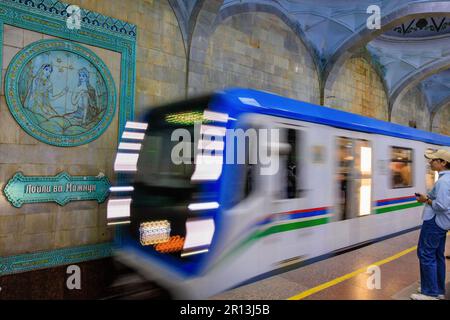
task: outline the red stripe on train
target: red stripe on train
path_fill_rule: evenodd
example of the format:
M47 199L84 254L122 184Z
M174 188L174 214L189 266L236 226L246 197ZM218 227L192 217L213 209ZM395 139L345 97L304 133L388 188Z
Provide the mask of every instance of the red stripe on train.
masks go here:
M317 211L326 210L330 207L321 207L317 208L305 209L300 210L296 210L285 212L280 213L280 214L284 214L288 215L292 214L303 213Z
M401 197L395 198L391 198L387 199L377 200L377 202L386 202L390 201L399 200L406 199L414 197L414 195L410 195L410 196Z

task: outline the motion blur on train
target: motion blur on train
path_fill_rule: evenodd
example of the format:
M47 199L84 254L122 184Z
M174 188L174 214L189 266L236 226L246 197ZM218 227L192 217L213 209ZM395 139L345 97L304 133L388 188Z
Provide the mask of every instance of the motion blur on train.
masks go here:
M171 292L173 298L201 299L269 275L301 262L416 227L421 223L421 204L416 201L414 192L424 193L431 189L437 177L430 169L423 154L431 150L450 147L450 137L436 134L254 90L236 88L215 92L210 95L182 101L151 109L136 121L127 123L122 134L114 166L118 176L118 185L113 187L108 206L108 224L120 224L115 259Z

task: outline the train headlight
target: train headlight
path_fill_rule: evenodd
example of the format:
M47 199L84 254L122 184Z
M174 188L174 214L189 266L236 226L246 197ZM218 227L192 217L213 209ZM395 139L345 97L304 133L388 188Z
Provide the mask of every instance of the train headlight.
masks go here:
M152 245L169 241L170 237L170 233L171 229L170 222L166 220L162 220L158 221L144 222L140 224L139 233L140 231L140 243L144 246Z

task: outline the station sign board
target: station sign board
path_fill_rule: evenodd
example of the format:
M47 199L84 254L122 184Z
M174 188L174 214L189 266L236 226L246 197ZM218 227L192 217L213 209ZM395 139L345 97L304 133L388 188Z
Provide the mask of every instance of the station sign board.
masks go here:
M34 203L55 202L62 206L72 201L85 201L94 200L100 203L104 202L108 196L111 185L107 177L101 173L96 176L72 176L65 172L52 177L44 176L25 176L22 172L18 172L13 177L6 185L3 191L9 202L15 207L20 208L23 204Z

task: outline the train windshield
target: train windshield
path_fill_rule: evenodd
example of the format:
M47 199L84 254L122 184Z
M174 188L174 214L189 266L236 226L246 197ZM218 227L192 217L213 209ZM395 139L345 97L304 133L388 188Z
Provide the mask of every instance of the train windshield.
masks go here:
M170 198L170 193L166 194L170 199L170 203L174 204L182 202L184 197L190 198L197 187L191 183L191 179L194 169L194 140L186 141L172 140L172 135L175 130L183 129L190 136L194 137L194 126L174 127L170 125L158 124L150 123L149 129L143 142L142 150L139 157L137 181L149 187L160 189L178 189L177 194ZM181 153L177 154L173 152L180 143L187 152L186 156ZM184 158L179 158L181 154Z
M130 226L132 235L144 250L155 250L158 255L169 256L186 261L193 261L206 252L211 242L214 231L214 222L212 218L214 208L206 207L195 207L196 204L217 203L217 193L212 189L191 179L195 170L196 142L203 119L203 114L208 105L209 97L193 100L156 109L149 113L148 126L139 156L134 185L134 190L131 208L131 222Z

